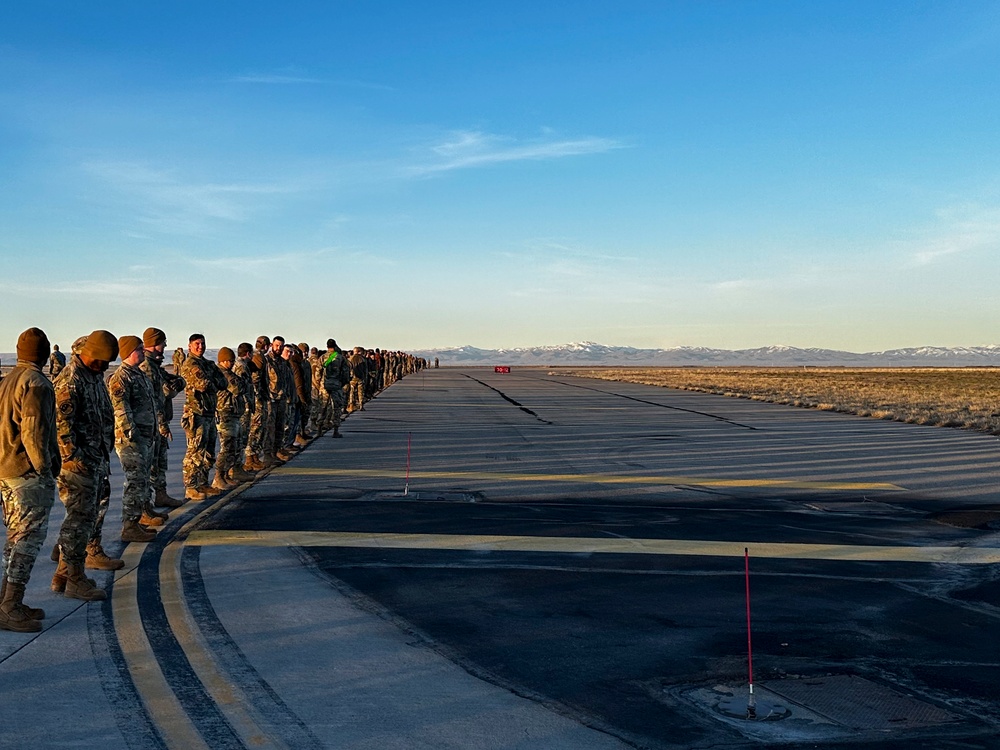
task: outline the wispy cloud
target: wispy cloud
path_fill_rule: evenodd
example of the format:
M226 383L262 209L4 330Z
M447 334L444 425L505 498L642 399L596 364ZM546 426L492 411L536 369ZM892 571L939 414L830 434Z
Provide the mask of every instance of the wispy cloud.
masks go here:
M508 162L548 160L582 155L602 153L625 147L621 142L613 139L596 137L585 137L569 139L560 139L547 132L544 138L524 141L511 137L473 131L455 131L444 141L430 146L423 158L423 163L410 167L409 174L417 176L426 175L460 169L486 166Z
M90 304L96 299L117 305L127 305L143 309L155 309L161 306L189 305L193 295L215 288L210 284L159 283L137 275L112 279L104 278L98 279L48 280L44 283L10 281L0 282L0 291L7 295L36 299L45 295L67 299L75 299Z
M336 251L332 249L321 249L313 251L294 252L257 256L246 255L242 256L224 256L213 258L187 258L187 262L196 268L205 271L219 271L227 273L235 273L262 278L280 277L281 274L307 272L321 275L325 266L321 264Z
M929 232L925 238L910 244L908 266L930 266L951 256L974 251L1000 251L1000 208L987 208L977 205L966 205L939 210L937 214L937 227Z
M365 89L379 91L395 91L393 87L378 83L353 79L329 79L313 76L295 66L289 66L269 71L254 71L232 76L224 80L229 83L275 85L326 85L345 88Z
M287 185L240 183L195 182L182 179L175 170L158 169L144 163L134 162L91 162L83 165L85 170L98 179L121 201L125 203L143 225L164 231L188 234L201 232L209 222L244 222L251 217L260 197L297 192L298 188Z

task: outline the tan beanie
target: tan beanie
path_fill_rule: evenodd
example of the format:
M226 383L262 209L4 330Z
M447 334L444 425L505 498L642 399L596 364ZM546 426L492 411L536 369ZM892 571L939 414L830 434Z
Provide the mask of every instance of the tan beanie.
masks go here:
M45 333L37 327L32 327L21 333L17 341L16 347L17 359L35 363L40 365L45 363L50 354L50 343Z
M139 337L132 335L127 335L119 338L118 343L119 355L123 361L137 349L142 348L144 342Z
M166 345L166 335L162 330L154 327L149 327L143 332L142 343L144 347L149 348L159 345Z
M218 353L217 359L219 363L224 361L235 362L235 354L231 348L227 347L221 347Z
M81 356L85 356L91 359L112 362L117 359L119 349L118 340L108 330L94 330L89 336L81 351Z

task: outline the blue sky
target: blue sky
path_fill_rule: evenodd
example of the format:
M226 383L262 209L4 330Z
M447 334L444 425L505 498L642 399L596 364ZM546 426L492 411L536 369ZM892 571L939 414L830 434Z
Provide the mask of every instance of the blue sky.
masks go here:
M415 349L470 344L484 348L546 345L588 340L614 345L747 347L782 344L866 351L905 346L998 344L1000 249L1000 5L995 2L545 2L55 2L38 0L5 9L0 36L0 350L11 350L20 330L38 324L61 344L98 327L122 335L158 325L176 346L198 329L212 348L279 332L297 340Z

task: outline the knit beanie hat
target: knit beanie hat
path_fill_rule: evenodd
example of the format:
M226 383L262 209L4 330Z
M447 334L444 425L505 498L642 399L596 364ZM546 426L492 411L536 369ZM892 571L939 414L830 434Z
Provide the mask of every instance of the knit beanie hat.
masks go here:
M45 333L37 327L32 327L21 333L17 341L16 347L17 359L42 365L47 360L50 354L50 343Z
M91 359L112 362L117 359L119 351L119 346L118 341L113 334L106 330L99 329L94 331L88 335L87 340L81 351L81 356L85 356Z
M143 332L142 343L144 347L149 348L159 345L166 345L166 335L160 328L150 327Z
M123 360L129 356L137 349L141 348L143 345L143 340L136 336L132 335L127 335L119 338L118 343L119 354Z
M219 363L226 361L231 362L235 362L235 355L232 349L228 347L223 347L219 349L217 359Z

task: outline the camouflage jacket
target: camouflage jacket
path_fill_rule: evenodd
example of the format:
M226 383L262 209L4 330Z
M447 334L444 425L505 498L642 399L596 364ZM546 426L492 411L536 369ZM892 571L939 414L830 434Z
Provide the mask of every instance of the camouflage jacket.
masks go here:
M254 381L253 375L244 359L237 357L234 363L233 372L242 382L244 386L244 395L246 404L245 411L249 415L256 411L257 390Z
M267 406L271 399L270 394L270 376L269 371L271 367L271 362L270 358L262 354L261 359L263 366L256 371L252 373L251 377L253 384L255 399L255 406L266 410ZM261 354L261 351L254 354Z
M218 391L227 388L228 382L217 365L201 356L189 354L182 364L181 373L185 381L185 393L186 397L183 409L184 416L195 414L207 416L215 416Z
M162 355L152 353L147 350L145 358L139 367L149 379L152 385L156 409L157 424L161 433L167 432L169 424L173 416L173 398L184 389L185 383L182 377L167 372L162 365Z
M41 476L57 476L61 467L61 458L56 438L55 419L55 401L52 384L35 363L19 361L13 371L0 382L0 479L21 477L32 471Z
M275 356L272 351L267 353L266 359L268 367L268 386L271 401L280 401L291 398L294 387L291 370L286 361L281 356Z
M137 365L123 364L110 376L108 388L114 412L115 428L115 441L117 445L138 441L140 437L150 439L157 428L157 405L151 380Z
M246 388L242 379L230 369L218 368L226 381L226 387L218 389L217 400L217 417L220 422L225 420L238 419L242 416L246 409Z
M341 389L350 382L352 375L351 366L341 350L328 351L322 356L323 386L326 391L331 393Z
M88 468L94 467L109 459L110 453L114 446L114 413L107 387L101 374L88 369L78 355L73 354L67 366L54 381L56 409L57 439L64 466L69 461L80 461Z

